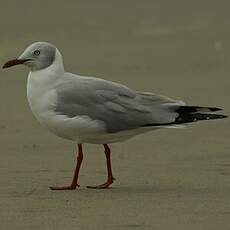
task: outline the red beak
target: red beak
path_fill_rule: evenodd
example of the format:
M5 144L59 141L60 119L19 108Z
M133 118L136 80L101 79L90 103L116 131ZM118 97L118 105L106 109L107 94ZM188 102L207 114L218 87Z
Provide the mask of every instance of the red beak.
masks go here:
M12 66L21 64L26 63L24 62L31 60L29 59L25 59L21 60L17 59L12 59L14 60L10 60L5 63L2 68L8 68Z

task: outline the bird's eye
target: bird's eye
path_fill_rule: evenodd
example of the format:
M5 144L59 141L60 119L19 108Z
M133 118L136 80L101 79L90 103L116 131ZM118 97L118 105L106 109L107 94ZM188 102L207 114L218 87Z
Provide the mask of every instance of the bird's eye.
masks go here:
M39 50L35 50L34 53L34 55L38 56L40 53L40 51Z

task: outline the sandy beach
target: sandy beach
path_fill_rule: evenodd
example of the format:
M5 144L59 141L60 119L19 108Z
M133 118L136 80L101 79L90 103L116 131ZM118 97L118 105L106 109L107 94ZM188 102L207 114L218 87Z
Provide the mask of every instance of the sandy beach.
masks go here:
M26 97L26 83L28 71L25 67L19 66L8 70L0 70L0 221L0 229L47 230L70 230L74 229L91 230L155 229L160 230L228 230L230 225L230 166L229 119L196 123L184 129L163 129L136 137L126 142L112 145L112 158L114 175L117 179L110 190L89 190L86 186L104 182L106 175L106 165L102 146L84 144L85 154L79 181L81 186L78 190L57 192L49 190L49 186L70 184L75 162L75 144L57 137L50 133L37 122L30 111ZM230 48L229 11L230 4L226 1L158 1L119 1L72 1L20 1L1 2L0 17L1 36L0 41L0 63L16 57L22 52L27 45L35 41L48 41L56 45L61 51L64 57L65 67L67 71L89 76L94 76L122 83L138 91L148 91L169 96L173 98L182 100L191 105L216 106L224 108L225 114L230 114L229 96Z

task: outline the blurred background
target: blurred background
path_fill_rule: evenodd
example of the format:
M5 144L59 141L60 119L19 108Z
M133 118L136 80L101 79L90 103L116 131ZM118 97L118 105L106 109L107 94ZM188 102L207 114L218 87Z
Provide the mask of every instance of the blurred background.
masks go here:
M86 190L85 185L102 183L106 176L104 155L101 146L93 145L85 145L85 158L80 179L81 188L77 191L56 193L49 191L48 186L58 184L69 183L74 165L74 144L54 136L40 126L30 112L26 98L26 83L28 71L25 67L19 66L5 70L0 70L0 195L0 216L3 229L134 229L177 229L228 229L230 209L230 182L229 119L200 123L183 130L161 130L137 137L125 143L112 145L114 173L117 179L112 189L105 191ZM62 1L58 0L42 1L11 1L1 1L0 18L0 63L16 57L31 43L37 41L47 41L57 46L64 57L64 63L67 71L119 82L139 91L150 91L182 100L191 105L216 106L224 108L226 114L230 114L229 95L230 50L229 9L229 1L199 0L190 1L148 0L139 1L133 0Z

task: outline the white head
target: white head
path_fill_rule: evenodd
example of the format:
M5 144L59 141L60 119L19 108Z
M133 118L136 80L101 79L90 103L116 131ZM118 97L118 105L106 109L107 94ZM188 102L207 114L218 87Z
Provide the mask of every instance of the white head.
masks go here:
M5 63L3 67L3 68L7 68L15 65L22 64L23 64L29 67L31 71L36 71L44 69L50 66L54 62L57 49L55 46L49 43L45 42L35 42L26 48L22 54L16 59L11 60Z

